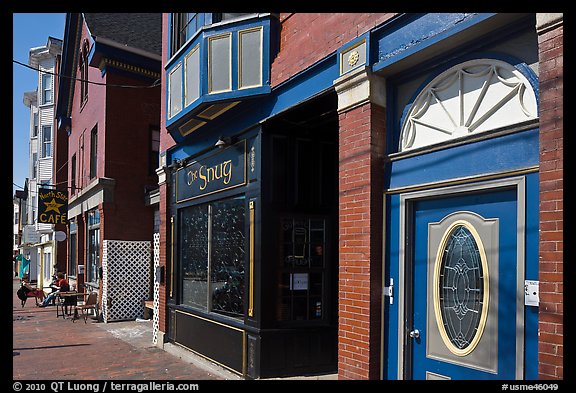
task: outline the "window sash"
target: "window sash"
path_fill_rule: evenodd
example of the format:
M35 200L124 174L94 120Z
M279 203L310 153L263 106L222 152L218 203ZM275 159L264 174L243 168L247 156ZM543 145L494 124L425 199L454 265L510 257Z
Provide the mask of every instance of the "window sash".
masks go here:
M52 103L52 76L49 74L43 74L42 77L42 87L43 91L42 98L42 102L43 104L47 104Z
M35 112L33 115L33 123L34 121L33 128L33 132L32 137L36 137L38 136L39 118L38 112Z
M99 227L88 230L88 245L89 249L87 261L87 265L85 270L86 274L86 281L95 283L99 281L98 274L98 269L100 257L100 229Z
M32 170L31 177L32 179L36 179L37 178L38 154L36 153L32 153Z
M69 269L68 273L71 277L76 275L76 261L77 239L77 234L75 231L74 233L70 233L69 248Z
M182 64L180 61L173 69L169 74L168 79L168 117L170 118L174 116L182 110Z
M73 194L75 193L76 187L76 155L75 153L72 157L71 162L71 177L70 175L71 183L71 188L70 193Z
M213 93L230 91L232 87L232 62L232 33L227 33L209 38L208 41L208 93Z
M42 158L51 157L52 155L51 147L52 137L52 127L50 126L43 126L42 129Z
M97 129L95 129L91 132L90 149L90 174L89 174L91 179L95 177L96 177L97 171L97 163L98 149L97 138L98 132L97 134Z

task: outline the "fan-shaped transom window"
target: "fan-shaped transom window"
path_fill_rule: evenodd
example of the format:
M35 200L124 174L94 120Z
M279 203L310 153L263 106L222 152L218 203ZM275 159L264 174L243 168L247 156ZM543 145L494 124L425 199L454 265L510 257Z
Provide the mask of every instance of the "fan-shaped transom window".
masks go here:
M537 103L535 94L530 84L523 74L513 66L503 61L492 59L477 59L462 63L447 70L431 81L418 95L404 118L401 130L399 152L423 147L470 135L488 131L537 118Z

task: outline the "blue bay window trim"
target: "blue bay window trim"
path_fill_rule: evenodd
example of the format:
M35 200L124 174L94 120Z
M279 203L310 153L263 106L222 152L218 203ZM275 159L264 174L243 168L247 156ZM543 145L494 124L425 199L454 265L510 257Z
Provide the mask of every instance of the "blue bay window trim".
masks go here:
M271 93L270 82L270 75L271 53L274 47L271 42L272 38L271 15L267 15L245 18L232 22L201 26L192 38L181 47L178 51L167 63L164 71L167 76L178 64L182 64L182 83L180 87L181 100L183 104L182 110L170 116L169 100L166 100L166 125L176 139L180 139L178 127L193 118L195 114L202 111L209 104L213 104L240 101L252 97ZM238 67L239 61L239 32L261 27L262 33L261 85L239 88L239 80ZM226 91L209 93L208 62L210 38L217 36L231 32L231 89ZM183 64L187 55L198 46L200 61L200 93L198 98L186 105L186 99L184 89L185 77ZM171 86L167 82L166 87L167 98L169 95Z
M268 119L301 104L306 101L329 91L333 89L333 81L339 77L339 71L336 52L333 53L317 62L303 72L296 75L272 89L271 93L242 103L231 109L223 116L217 118L191 134L194 138L176 138L177 144L166 151L166 165L170 165L176 160L185 159L213 146L218 136L234 136L249 130Z

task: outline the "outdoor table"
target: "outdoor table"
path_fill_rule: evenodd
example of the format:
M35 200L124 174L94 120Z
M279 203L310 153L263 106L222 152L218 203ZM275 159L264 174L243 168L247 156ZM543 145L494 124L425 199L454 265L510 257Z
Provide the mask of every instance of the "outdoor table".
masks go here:
M60 317L59 307L62 307L62 317L66 320L66 313L65 308L73 306L77 304L77 298L81 296L83 297L87 294L84 292L69 291L65 292L60 292L57 296L61 299L56 303L57 317ZM67 315L70 315L70 309Z

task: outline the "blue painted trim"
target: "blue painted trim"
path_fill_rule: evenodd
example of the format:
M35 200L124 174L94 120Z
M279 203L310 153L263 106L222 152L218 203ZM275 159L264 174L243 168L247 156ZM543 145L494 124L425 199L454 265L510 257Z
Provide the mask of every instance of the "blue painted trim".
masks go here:
M383 369L383 380L394 380L398 379L398 362L399 358L398 335L399 290L400 286L399 275L399 265L398 260L400 252L399 246L400 242L400 232L398 226L400 219L400 194L385 195L386 203L386 236L385 243L386 247L385 252L385 286L389 285L391 277L394 281L394 297L393 304L389 304L389 299L385 296L386 303L384 307L384 349L382 369Z
M526 175L526 223L525 246L525 279L530 280L539 280L539 183L539 173L535 173ZM538 380L538 307L529 306L525 306L525 359L524 378L528 380Z
M389 188L391 189L432 182L446 181L455 178L471 176L512 170L535 166L539 164L538 136L539 138L538 128L528 130L444 149L394 161L389 164L391 172Z
M91 47L88 59L90 65L97 68L102 58L106 58L115 59L121 62L145 68L158 73L161 71L161 61L155 59L131 52L131 51L115 47L96 41L94 41Z
M378 37L374 36L373 40L378 42L378 62L372 66L372 71L376 72L397 62L423 49L461 32L474 25L497 15L493 13L478 14L460 13L429 13L425 14L407 14L395 20L389 24L387 29L378 30Z

